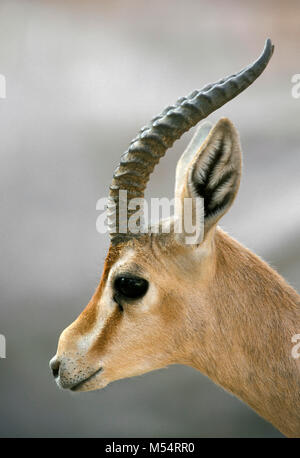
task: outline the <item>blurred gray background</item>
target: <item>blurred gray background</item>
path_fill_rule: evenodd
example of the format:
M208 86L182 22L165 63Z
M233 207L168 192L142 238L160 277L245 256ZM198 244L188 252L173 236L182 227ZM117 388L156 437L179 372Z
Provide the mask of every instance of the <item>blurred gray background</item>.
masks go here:
M277 46L271 63L259 80L245 92L211 117L213 121L224 115L229 117L239 129L244 153L244 172L240 191L234 206L222 221L222 227L269 262L296 288L300 289L299 128L300 100L291 97L291 76L300 72L300 3L296 1L235 1L120 0L100 1L0 0L0 71L7 79L7 99L0 99L1 274L0 332L7 338L7 358L0 360L0 436L67 436L112 437L116 436L223 437L277 437L281 434L243 404L191 368L176 366L135 378L116 382L101 391L76 395L58 390L49 371L48 362L55 352L59 334L83 309L95 289L100 276L109 238L96 232L96 201L107 194L112 174L121 154L143 124L180 96L238 70L254 60L261 52L265 40L269 35ZM191 136L191 131L181 139L162 161L152 177L147 196L172 196L176 161Z

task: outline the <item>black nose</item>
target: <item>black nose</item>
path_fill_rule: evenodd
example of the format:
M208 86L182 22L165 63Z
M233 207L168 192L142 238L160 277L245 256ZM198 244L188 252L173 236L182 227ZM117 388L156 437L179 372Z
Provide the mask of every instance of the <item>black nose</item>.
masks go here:
M57 378L59 374L59 370L60 364L59 360L55 357L51 359L50 363L50 367L52 371L54 378Z

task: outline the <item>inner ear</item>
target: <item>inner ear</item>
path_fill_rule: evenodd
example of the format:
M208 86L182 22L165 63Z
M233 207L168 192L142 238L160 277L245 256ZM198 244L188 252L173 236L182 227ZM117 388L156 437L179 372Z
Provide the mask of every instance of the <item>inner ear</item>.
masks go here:
M228 211L237 193L239 187L241 172L241 151L238 133L232 123L227 118L222 118L211 131L202 146L198 154L192 162L189 168L187 178L187 185L190 196L195 197L201 197L204 201L204 214L205 232L215 225L220 218Z

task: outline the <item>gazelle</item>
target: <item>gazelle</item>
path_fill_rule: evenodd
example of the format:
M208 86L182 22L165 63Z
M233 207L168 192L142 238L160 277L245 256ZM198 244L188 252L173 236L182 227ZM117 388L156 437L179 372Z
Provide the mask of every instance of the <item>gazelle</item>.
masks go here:
M203 205L202 240L194 244L185 243L185 233L148 232L141 234L120 232L121 219L119 191L126 190L129 198L142 198L151 172L169 147L186 131L247 88L265 69L273 53L271 41L267 40L263 53L254 63L238 73L180 99L142 129L121 159L110 188L110 199L115 205L116 226L111 231L111 242L100 283L84 311L60 336L57 353L50 363L55 378L59 386L74 391L98 390L114 380L138 375L176 363L192 366L244 401L287 436L300 436L300 361L291 356L291 339L300 329L300 297L284 279L257 256L229 236L217 226L219 220L229 209L238 191L241 173L241 149L237 130L228 119L223 118L213 127L207 124L201 126L177 165L175 194L180 201L190 198L194 204L198 198ZM183 216L179 213L168 222L171 228L175 220ZM133 211L128 207L127 220Z

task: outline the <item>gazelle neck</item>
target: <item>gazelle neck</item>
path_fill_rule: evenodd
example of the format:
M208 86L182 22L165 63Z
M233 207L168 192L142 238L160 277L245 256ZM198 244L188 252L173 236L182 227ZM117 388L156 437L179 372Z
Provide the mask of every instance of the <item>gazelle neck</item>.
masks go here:
M192 352L192 365L208 376L217 383L244 401L287 436L300 436L300 361L292 358L292 336L300 332L300 296L273 269L247 249L219 229L215 233L215 248L214 252L215 268L213 282L207 290L206 299L210 305L211 316L205 332L196 336L193 343L198 350Z

